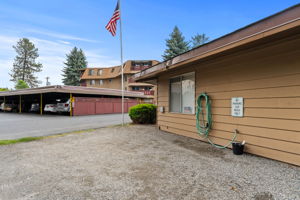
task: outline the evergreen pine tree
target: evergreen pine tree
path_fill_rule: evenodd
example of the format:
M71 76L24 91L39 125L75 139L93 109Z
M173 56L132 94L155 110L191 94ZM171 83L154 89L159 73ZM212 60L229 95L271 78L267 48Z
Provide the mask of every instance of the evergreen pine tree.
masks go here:
M17 53L17 55L14 60L12 72L10 75L13 78L10 80L16 83L20 80L24 81L25 82L31 87L37 87L39 82L36 76L34 76L34 73L39 72L42 70L42 64L35 61L39 57L38 50L33 43L28 40L30 39L24 38L23 38L18 41L16 46L13 46L13 47Z
M205 34L197 34L193 37L192 38L191 42L192 44L192 48L195 48L199 46L204 44L205 43L209 40L209 36L208 38Z
M190 49L189 44L189 42L186 42L184 37L177 26L175 26L172 33L170 34L170 38L166 40L166 44L167 48L162 56L164 60L167 60L178 55L187 51Z
M80 69L84 69L87 67L87 63L86 58L82 49L78 49L77 47L74 47L69 54L65 55L67 56L66 61L64 64L66 65L63 70L63 74L61 75L65 78L63 78L63 83L66 85L80 86Z

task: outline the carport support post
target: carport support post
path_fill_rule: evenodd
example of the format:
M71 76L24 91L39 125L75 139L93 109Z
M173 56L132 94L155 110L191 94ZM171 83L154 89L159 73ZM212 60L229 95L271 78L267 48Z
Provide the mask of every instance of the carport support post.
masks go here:
M22 113L22 96L20 94L19 99L19 113Z
M44 95L40 94L40 115L43 115L43 96Z
M69 102L70 110L70 116L73 116L73 108L72 110L73 102L72 93L70 93L70 104Z
M3 106L3 112L5 112L5 107L6 101L6 97L4 95L4 106L3 104L4 108Z

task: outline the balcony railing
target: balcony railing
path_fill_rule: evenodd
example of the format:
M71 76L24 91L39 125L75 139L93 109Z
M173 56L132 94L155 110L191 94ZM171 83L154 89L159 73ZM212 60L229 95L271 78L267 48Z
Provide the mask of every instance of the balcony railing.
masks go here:
M152 90L133 90L136 92L143 92L145 96L146 95L150 95L153 96L154 95L154 91Z
M144 65L140 66L133 66L132 65L131 70L135 71L139 71L144 70L152 66L150 65Z
M87 86L86 82L82 82L81 84L80 82L80 86L85 87Z
M128 83L134 83L135 82L133 78L128 78Z

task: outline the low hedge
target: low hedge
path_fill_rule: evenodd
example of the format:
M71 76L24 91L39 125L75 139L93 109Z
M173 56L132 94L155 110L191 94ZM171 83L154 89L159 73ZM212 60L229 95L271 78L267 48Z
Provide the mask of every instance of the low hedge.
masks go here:
M156 122L156 112L157 106L156 106L152 104L140 104L130 108L129 113L129 115L133 123L140 124L155 124Z

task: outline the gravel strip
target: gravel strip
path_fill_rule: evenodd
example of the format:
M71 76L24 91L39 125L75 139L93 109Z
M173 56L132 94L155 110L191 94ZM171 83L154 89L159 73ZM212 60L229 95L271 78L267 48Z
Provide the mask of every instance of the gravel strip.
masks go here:
M78 134L73 134L62 137L50 138L38 141L5 146L0 146L0 200L13 199L68 199L72 200L91 199L176 199L202 199L245 199L266 200L279 199L300 200L300 168L295 166L247 154L235 157L229 149L222 150L216 149L205 143L184 137L163 132L158 130L153 126L129 126L124 127L101 128L93 132Z

